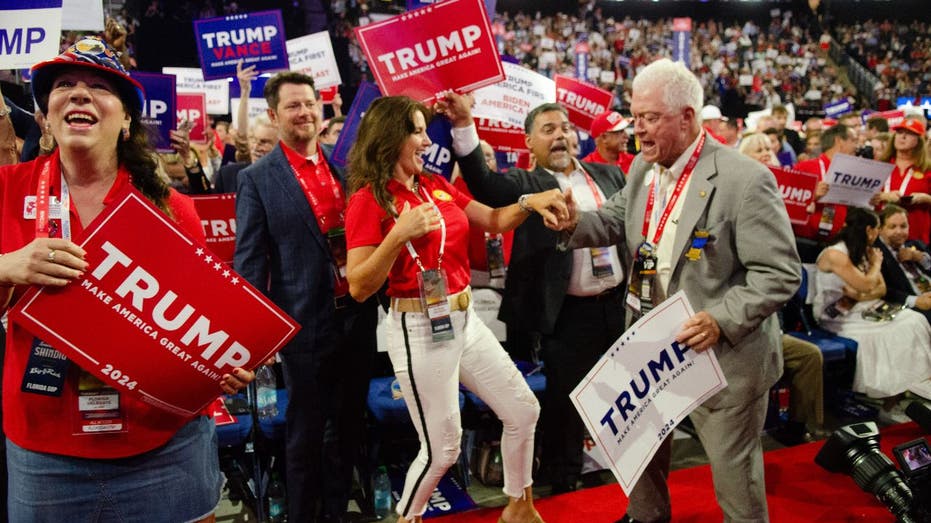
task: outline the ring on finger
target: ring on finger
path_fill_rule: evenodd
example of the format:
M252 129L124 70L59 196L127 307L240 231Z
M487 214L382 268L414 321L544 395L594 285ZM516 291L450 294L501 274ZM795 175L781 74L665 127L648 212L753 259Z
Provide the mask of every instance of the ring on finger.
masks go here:
M48 261L52 263L55 263L55 258L56 252L54 249L50 250L47 256Z

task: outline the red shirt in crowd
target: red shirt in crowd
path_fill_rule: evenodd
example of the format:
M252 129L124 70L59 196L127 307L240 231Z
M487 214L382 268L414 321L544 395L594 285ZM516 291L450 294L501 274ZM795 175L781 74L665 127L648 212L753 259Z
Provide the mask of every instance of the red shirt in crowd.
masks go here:
M889 179L883 189L885 191L899 191L900 195L911 195L917 193L931 194L931 182L927 173L918 170L913 167L903 172L896 165ZM926 205L910 205L902 205L908 212L909 235L908 240L919 240L928 245L931 232L931 209ZM876 210L881 210L881 204Z
M465 289L470 283L470 271L468 251L469 222L463 208L473 199L457 189L441 176L420 175L420 198L395 179L388 180L387 189L393 197L396 210L400 213L406 201L413 208L427 201L424 194L429 194L445 220L446 238L442 264L447 276L447 294L454 294ZM365 186L351 196L346 214L347 249L379 245L394 226L395 221L376 201L369 186ZM388 295L394 297L419 297L417 274L420 270L405 246L398 256L389 273ZM442 232L438 229L411 242L425 269L437 269Z
M469 259L471 269L479 271L488 271L487 252L485 237L485 231L478 227L470 225L469 242ZM514 231L510 231L502 234L502 247L505 266L509 264L513 242ZM453 186L470 198L474 200L474 197L468 189L466 182L462 177L458 177L453 181Z
M109 459L136 455L164 445L190 419L170 413L121 393L119 399L126 430L122 432L93 434L75 434L78 411L78 381L82 372L72 361L69 365L61 395L57 397L22 392L21 388L34 337L12 320L8 327L3 377L3 428L8 438L20 447L33 451L96 459ZM58 151L30 162L0 167L0 252L7 253L20 249L36 237L36 219L25 217L24 202L27 196L35 196L40 172L45 162L60 162ZM172 190L167 204L177 225L201 244L205 243L203 228L191 199ZM129 172L120 167L116 180L104 200L104 207L111 205L130 182ZM70 210L72 241L79 244L84 236L84 226L73 206ZM52 167L50 194L59 197L61 192L59 169ZM21 297L27 287L17 286L11 304Z
M816 203L815 212L809 215L808 223L804 225L793 225L793 230L797 236L815 240L833 238L844 225L847 211L847 207L839 204L827 204L835 209L830 234L825 236L819 232L822 217L826 204ZM823 154L816 158L800 162L795 165L794 169L806 173L813 174L818 177L819 181L825 181L825 176L829 170L831 161L826 155Z
M636 155L625 152L619 152L618 159L615 164L620 168L625 177L629 174L630 167ZM581 159L582 162L604 164L609 164L609 162L601 156L597 149L595 149L588 155Z

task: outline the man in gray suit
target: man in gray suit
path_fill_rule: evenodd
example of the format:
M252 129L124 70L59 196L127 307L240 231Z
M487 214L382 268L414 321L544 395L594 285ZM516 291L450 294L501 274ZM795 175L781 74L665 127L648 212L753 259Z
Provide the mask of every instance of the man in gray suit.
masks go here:
M259 160L239 173L236 207L237 233L234 267L245 278L301 324L302 329L280 353L289 402L286 413L286 478L289 520L316 523L344 521L354 466L362 435L365 398L375 355L376 298L361 304L350 298L345 277L345 237L342 223L346 200L344 176L329 163L316 139L321 118L311 77L299 73L283 72L269 79L265 87L269 118L278 126L281 142Z
M571 233L566 248L618 242L632 263L630 290L626 302L634 320L673 293L683 289L697 313L677 333L677 340L696 351L714 350L729 386L696 408L690 416L710 460L717 500L727 521L753 522L768 521L760 437L767 405L768 391L782 373L779 324L774 313L791 297L799 285L801 268L790 224L773 176L764 166L706 137L698 118L704 93L696 77L680 64L664 59L647 66L634 78L632 105L635 132L643 148L631 168L627 185L597 212L575 213L565 227ZM662 522L672 517L666 478L669 472L672 438L667 438L634 488L623 521Z

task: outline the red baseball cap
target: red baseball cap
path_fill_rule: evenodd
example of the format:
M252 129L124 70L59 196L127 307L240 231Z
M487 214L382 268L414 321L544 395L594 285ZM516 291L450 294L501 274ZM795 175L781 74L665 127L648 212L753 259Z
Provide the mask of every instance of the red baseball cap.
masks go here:
M925 131L924 125L920 121L913 119L906 119L892 128L893 131L897 131L901 129L911 132L919 136L924 135Z
M630 121L624 118L620 113L613 111L607 111L596 117L593 121L590 132L592 138L596 138L606 132L611 132L622 131L630 125Z

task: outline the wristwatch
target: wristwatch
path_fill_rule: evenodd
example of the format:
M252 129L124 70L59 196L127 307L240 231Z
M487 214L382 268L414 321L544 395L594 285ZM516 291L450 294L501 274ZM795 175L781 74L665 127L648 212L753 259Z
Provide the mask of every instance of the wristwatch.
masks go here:
M523 194L518 198L517 203L520 208L525 211L529 213L535 212L533 208L529 206L527 202L531 195L529 194Z

